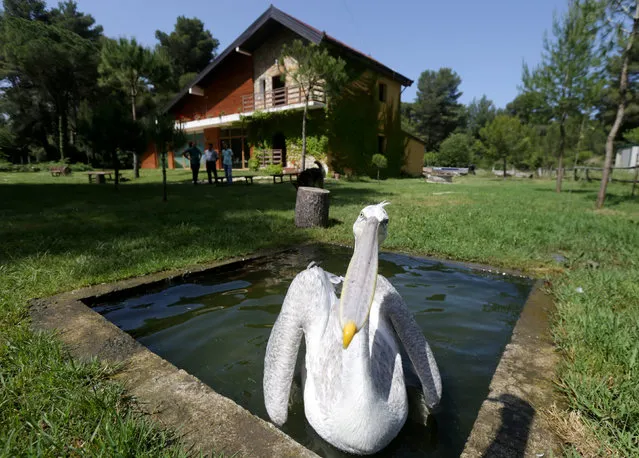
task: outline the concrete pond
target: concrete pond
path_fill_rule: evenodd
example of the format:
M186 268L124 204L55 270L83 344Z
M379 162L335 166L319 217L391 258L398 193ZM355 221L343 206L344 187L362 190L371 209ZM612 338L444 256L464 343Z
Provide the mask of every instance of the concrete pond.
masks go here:
M244 456L347 456L322 440L308 424L304 416L299 376L293 384L289 420L280 431L268 422L262 395L263 357L270 332L292 278L313 260L332 273L344 274L353 250L335 245L307 245L294 249L221 264L159 274L107 285L100 285L33 302L32 315L35 328L59 331L74 356L126 363L117 378L125 384L144 409L163 424L177 430L187 444L206 452L213 450ZM379 268L404 298L434 351L442 376L443 392L442 404L426 426L409 420L397 438L376 457L549 456L560 445L536 410L553 402L552 377L555 356L548 336L547 316L553 304L537 282L523 276L483 267L381 252Z

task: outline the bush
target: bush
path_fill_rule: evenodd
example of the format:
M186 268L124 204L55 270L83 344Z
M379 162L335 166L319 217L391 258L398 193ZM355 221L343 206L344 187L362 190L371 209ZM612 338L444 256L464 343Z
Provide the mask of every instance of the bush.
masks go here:
M255 157L251 157L248 161L248 166L249 170L253 171L257 171L259 168L259 160Z
M469 165L471 160L471 155L473 144L471 137L466 134L453 134L444 140L440 146L438 158L441 166L465 167Z
M424 165L427 166L433 166L438 165L437 162L437 153L435 152L428 152L424 154Z
M274 175L283 173L283 169L282 165L278 164L271 164L267 166L264 169L266 173L270 175Z
M380 169L384 169L388 166L388 162L386 157L384 155L380 154L374 154L372 157L372 165L376 167L377 169L377 178L379 181L380 177Z
M379 169L383 169L387 167L388 163L387 159L384 155L380 154L374 154L372 158L372 163L375 167Z

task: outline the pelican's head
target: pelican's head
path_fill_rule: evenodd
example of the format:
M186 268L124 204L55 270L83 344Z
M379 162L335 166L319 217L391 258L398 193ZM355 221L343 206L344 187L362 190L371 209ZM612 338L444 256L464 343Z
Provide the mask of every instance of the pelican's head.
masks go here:
M384 201L379 204L365 207L360 214L353 226L355 238L355 249L345 276L340 302L340 323L343 334L343 348L347 349L355 334L364 327L368 318L373 300L376 286L378 262L378 248L386 237L387 233L388 216L384 208L389 203Z

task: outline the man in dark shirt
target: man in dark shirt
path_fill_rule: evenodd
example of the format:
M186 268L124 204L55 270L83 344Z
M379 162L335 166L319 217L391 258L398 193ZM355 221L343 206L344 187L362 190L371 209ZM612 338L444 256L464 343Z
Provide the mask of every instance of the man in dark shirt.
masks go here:
M192 177L194 185L197 185L198 181L198 176L200 167L200 163L202 155L201 150L191 141L189 144L189 148L185 151L184 156L189 159L192 172Z

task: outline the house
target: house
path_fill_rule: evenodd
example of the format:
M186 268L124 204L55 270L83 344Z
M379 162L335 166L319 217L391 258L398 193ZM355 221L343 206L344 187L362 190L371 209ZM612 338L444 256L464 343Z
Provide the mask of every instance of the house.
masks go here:
M633 146L621 150L616 153L615 167L634 167L639 165L639 146Z
M201 149L212 142L218 150L224 143L233 150L234 168L247 168L251 157L259 158L262 165L272 163L298 167L299 161L302 111L304 106L301 91L292 81L284 79L278 61L283 46L297 39L324 46L333 54L345 60L350 79L343 91L328 107L325 94L320 90L313 94L309 103L307 136L317 152L333 171L363 173L370 169L372 154L381 153L387 156L390 174L421 175L424 145L420 140L401 131L400 102L402 87L410 86L413 81L363 53L271 6L169 103L165 109ZM188 160L181 155L184 148L178 148L168 156L168 168L188 167ZM151 148L142 156L142 168L155 168L161 164L155 149Z

